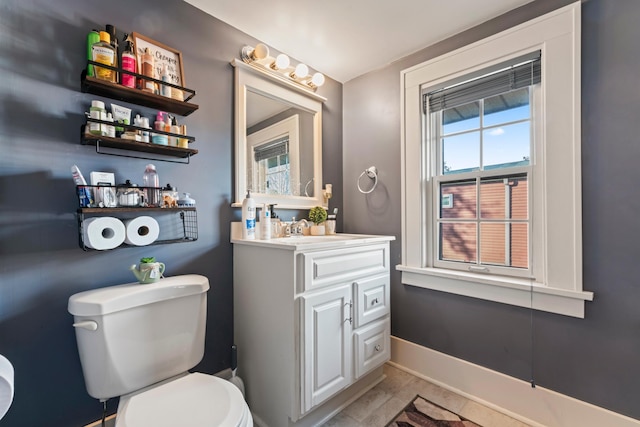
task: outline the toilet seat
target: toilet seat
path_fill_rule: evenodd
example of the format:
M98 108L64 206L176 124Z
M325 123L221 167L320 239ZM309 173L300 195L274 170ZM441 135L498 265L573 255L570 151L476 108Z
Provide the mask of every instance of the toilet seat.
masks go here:
M240 391L232 384L225 380L214 376L198 373L193 373L181 377L120 398L120 402L116 418L116 427L177 427L252 427L253 423L248 407Z

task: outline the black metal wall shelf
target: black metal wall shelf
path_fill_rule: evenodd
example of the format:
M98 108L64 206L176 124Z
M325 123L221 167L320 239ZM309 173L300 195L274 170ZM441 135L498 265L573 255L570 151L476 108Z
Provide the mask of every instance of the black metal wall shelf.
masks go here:
M81 128L81 141L83 145L92 145L96 147L96 152L100 154L114 155L124 157L129 157L142 158L151 160L172 161L165 159L154 157L135 156L123 154L119 154L101 151L101 148L109 148L147 153L177 158L186 159L187 161L178 163L190 163L190 157L198 153L198 149L185 148L173 146L150 143L120 138L116 138L88 133L84 124ZM191 142L195 140L193 137L148 129L138 127L130 125L117 124L117 126L129 129L148 131L148 132L187 139ZM111 125L115 123L91 119L86 122L97 122Z
M182 101L148 92L135 88L130 88L117 83L99 79L94 77L87 76L86 69L82 71L81 80L81 88L82 92L89 93L161 110L183 116L187 116L197 110L199 106L188 101L196 95L194 90L175 85L115 67L109 66L92 61L86 61L90 64L98 65L103 68L107 68L121 73L128 74L156 82L161 85L169 86L183 91L189 95Z
M160 110L171 113L186 116L197 110L198 105L187 102L196 95L194 90L128 71L118 67L114 67L88 60L87 64L109 69L121 74L127 74L146 80L150 80L162 85L178 89L186 95L184 101L121 85L121 84L87 76L86 69L81 72L81 90L85 92ZM81 144L86 145L92 145L96 147L96 153L122 157L137 158L189 164L191 156L199 152L195 149L149 143L128 139L92 134L86 131L86 124L81 127ZM194 137L118 123L116 126L129 130L148 132L187 140L189 144L195 141ZM112 122L88 118L87 123L100 123L113 126ZM131 151L156 155L161 157L138 155L122 154L127 151ZM167 159L167 157L186 159L186 161L178 161ZM105 151L104 148L119 150L117 152Z
M134 207L123 207L119 208L79 208L77 211L79 244L80 248L86 251L95 251L84 243L83 222L89 217L109 216L118 218L124 221L128 219L132 219L143 214L160 218L159 216L164 217L158 239L153 243L147 246L164 244L188 242L196 241L198 237L197 212L195 207L162 208ZM115 249L125 247L139 247L124 243Z

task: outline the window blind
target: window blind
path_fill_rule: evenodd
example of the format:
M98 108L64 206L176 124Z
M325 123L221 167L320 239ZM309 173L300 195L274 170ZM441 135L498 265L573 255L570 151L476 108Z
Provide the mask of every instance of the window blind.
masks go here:
M426 114L428 106L431 113L465 104L535 84L541 82L541 55L539 50L526 55L495 66L469 76L465 76L464 81L457 80L446 83L444 87L428 89L423 95L423 107Z
M289 140L288 134L287 136L281 137L262 145L258 147L254 148L254 157L256 162L286 154L288 154L289 150L288 144Z

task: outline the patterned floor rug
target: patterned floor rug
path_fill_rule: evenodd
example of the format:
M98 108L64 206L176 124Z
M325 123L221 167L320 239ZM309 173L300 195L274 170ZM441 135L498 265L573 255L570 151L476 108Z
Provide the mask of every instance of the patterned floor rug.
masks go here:
M386 427L482 427L477 424L470 421L448 410L425 399L418 395L415 399L404 408Z

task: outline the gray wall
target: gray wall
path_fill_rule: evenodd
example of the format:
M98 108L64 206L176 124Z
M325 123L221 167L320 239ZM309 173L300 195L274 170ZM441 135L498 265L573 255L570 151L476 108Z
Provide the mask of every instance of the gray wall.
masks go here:
M637 386L640 370L637 358L640 351L638 311L637 260L640 255L637 238L640 208L637 185L640 180L637 110L640 100L637 82L640 71L640 2L633 0L589 0L582 3L582 128L584 289L595 293L595 300L586 304L586 319L579 319L528 310L511 306L402 285L399 272L392 273L392 332L395 336L527 381L533 377L538 385L635 418L640 418L640 390ZM392 260L400 264L401 202L400 161L400 71L404 69L483 38L571 2L566 1L539 0L429 47L390 65L344 83L344 172L345 232L393 234L398 238L392 245ZM359 174L372 164L379 169L380 183L378 189L366 196L359 193L355 184Z
M239 212L230 208L233 189L233 69L228 62L239 55L240 47L257 41L179 0L86 2L82 0L2 0L0 7L0 293L0 352L14 364L16 380L15 401L0 426L79 426L100 418L102 406L86 393L67 302L70 295L85 290L134 281L128 267L142 257L151 255L166 263L168 275L199 273L210 279L207 337L204 361L196 369L212 374L229 367L233 332L232 291L232 250L229 240L229 221L239 220ZM109 24L115 24L119 32L135 31L182 51L186 85L198 91L194 102L201 108L187 118L178 118L197 139L192 146L200 151L188 166L155 161L162 184L171 183L197 200L200 238L195 242L137 248L125 248L104 252L85 252L78 248L75 191L69 168L76 163L87 177L92 170L115 172L118 183L128 178L140 184L144 167L150 161L97 155L93 147L80 145L79 130L92 99L111 100L80 92L80 74L84 66L87 31ZM327 181L341 186L342 118L342 85L330 79L318 92L328 98L324 113L325 156L337 159L339 166L328 162L324 174ZM156 111L132 105L133 109L151 117ZM115 411L116 399L109 403L109 412ZM333 201L341 206L341 193ZM282 212L283 219L292 213Z

